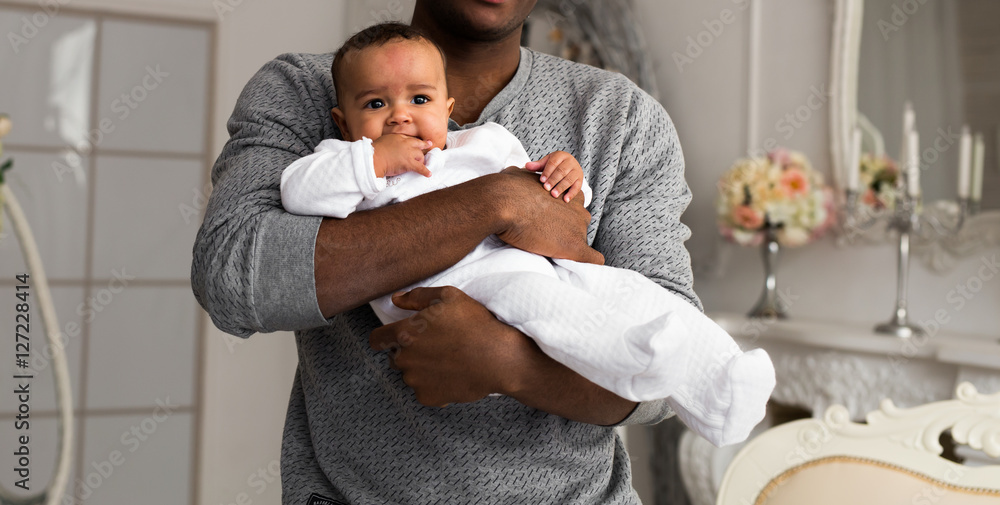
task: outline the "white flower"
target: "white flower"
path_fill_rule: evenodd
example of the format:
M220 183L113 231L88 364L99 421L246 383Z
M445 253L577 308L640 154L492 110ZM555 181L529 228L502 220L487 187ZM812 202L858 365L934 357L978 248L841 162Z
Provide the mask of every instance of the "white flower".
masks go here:
M746 231L738 229L733 229L732 231L733 239L739 244L744 246L748 246L757 245L754 243L758 241L758 232L754 231Z
M803 245L809 242L810 234L805 228L794 226L787 226L778 230L777 237L780 244L791 247L795 247Z
M828 212L825 203L825 194L821 191L815 191L807 201L803 215L802 223L806 228L811 229L817 228L826 222L828 217Z
M8 134L9 134L12 128L12 122L7 115L0 115L0 139Z
M814 229L819 227L824 224L827 220L828 216L828 212L825 206L816 206L810 214L811 219L806 222L806 227L810 229Z
M770 224L775 225L790 222L794 217L796 213L796 206L793 202L786 200L771 200L764 203L764 210L767 215L767 219Z

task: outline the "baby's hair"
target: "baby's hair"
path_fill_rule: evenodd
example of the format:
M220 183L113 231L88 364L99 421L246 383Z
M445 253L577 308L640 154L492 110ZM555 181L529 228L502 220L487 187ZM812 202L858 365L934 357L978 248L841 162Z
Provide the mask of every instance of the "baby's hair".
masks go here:
M408 25L396 22L386 22L373 25L358 32L349 38L336 52L331 67L331 73L335 88L339 96L341 87L337 85L340 75L340 69L347 54L353 51L359 51L366 48L380 46L396 40L406 40L425 41L437 49L444 64L445 58L444 53L440 46L419 30Z

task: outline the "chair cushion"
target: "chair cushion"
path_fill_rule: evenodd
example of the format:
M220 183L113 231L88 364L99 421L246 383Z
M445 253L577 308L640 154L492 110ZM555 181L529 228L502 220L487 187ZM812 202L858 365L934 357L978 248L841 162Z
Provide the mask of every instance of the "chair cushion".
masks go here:
M963 467L941 458L943 479L933 478L883 462L844 456L836 456L816 460L790 469L770 481L757 498L754 505L920 505L997 505L1000 501L1000 491L967 488L955 485L963 473Z

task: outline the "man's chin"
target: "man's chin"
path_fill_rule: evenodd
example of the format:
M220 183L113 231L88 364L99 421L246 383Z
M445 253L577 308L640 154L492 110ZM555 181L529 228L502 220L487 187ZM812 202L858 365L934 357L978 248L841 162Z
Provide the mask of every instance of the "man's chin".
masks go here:
M489 4L485 2L482 4L474 3L459 5L448 2L439 2L433 4L437 20L448 27L450 31L467 39L482 42L497 42L508 37L519 29L523 21L522 16L512 11L517 7L513 2L507 2L511 5Z

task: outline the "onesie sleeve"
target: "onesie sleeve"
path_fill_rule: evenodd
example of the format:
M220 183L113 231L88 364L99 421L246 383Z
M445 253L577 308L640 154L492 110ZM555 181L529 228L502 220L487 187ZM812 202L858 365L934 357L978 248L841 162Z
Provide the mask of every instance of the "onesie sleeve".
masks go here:
M314 153L295 161L281 173L281 198L284 209L291 213L301 215L316 215L343 219L355 211L362 200L375 198L386 186L386 180L375 176L373 161L374 152L371 139L365 137L358 141L350 142L334 139L326 139L317 146Z
M523 168L525 164L531 160L520 140L508 130L499 124L493 123L487 123L492 126L494 125L497 129L502 130L502 134L506 141L509 147L509 152L502 168L506 168L512 166Z
M315 241L322 217L292 215L282 208L279 189L282 170L299 158L309 155L322 139L339 136L328 113L332 105L332 83L323 81L326 71L321 61L307 61L302 55L284 55L266 64L246 85L227 124L230 136L212 170L213 191L208 201L203 222L195 240L191 271L192 289L197 300L218 328L233 335L247 337L256 332L305 329L328 324L317 304L314 276Z

